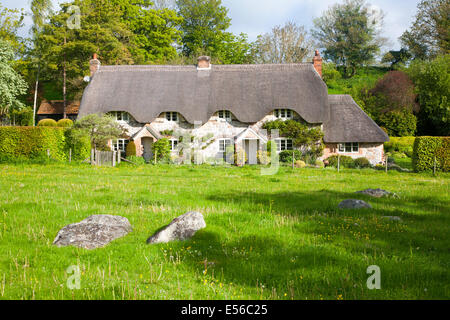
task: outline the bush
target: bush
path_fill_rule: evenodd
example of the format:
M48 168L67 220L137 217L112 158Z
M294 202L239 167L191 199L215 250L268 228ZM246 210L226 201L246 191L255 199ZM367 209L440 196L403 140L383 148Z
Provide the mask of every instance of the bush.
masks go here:
M371 167L371 163L370 162L367 158L363 157L362 157L354 160L354 164L356 168L369 168Z
M246 153L244 149L240 148L237 148L237 149L234 155L235 155L235 164L240 167L244 166L248 159L247 153Z
M33 109L28 107L21 109L17 110L17 109L12 110L10 117L10 119L15 125L20 126L33 126Z
M146 162L144 158L143 157L133 156L127 156L127 160L131 161L132 162L137 165L142 165L146 164Z
M432 171L436 160L436 170L441 171L448 172L450 168L450 137L417 137L414 144L413 161L413 167L416 172L428 171Z
M271 163L271 158L269 152L265 151L263 151L259 150L257 153L257 158L260 164L265 165L267 165Z
M316 160L315 162L315 166L319 168L324 168L325 166L324 162L320 160Z
M62 119L57 122L57 127L61 127L66 128L73 127L74 124L72 120L68 119Z
M126 156L127 158L131 157L135 157L137 156L137 152L136 145L134 141L130 141L127 146L126 149Z
M354 168L355 166L355 164L354 159L348 156L340 156L340 168ZM328 160L329 166L332 166L336 168L338 167L338 155L334 155L326 159Z
M295 160L300 160L303 158L303 154L298 150L293 150L295 151L289 150L284 151L280 152L279 156L279 160L281 163L285 163L292 164L293 160L292 156L293 156L294 153Z
M393 111L385 113L379 116L379 120L380 124L385 128L386 128L389 136L401 137L406 136L412 136L415 134L417 127L417 119L415 115L409 111L405 110L403 111Z
M0 160L7 162L14 162L18 160L43 160L48 159L47 150L49 150L51 159L59 161L66 161L69 157L69 149L72 149L72 159L79 160L89 157L90 151L90 144L88 139L73 139L71 132L66 129L60 128L38 127L0 127Z
M393 152L405 153L408 157L412 157L413 149L414 145L415 137L409 136L411 137L390 137L390 141L385 143L384 146L386 152L395 153Z
M37 126L42 127L57 127L57 122L55 120L51 119L44 119L40 121L39 122Z
M73 128L68 128L70 129L65 129L65 142L66 142L64 150L69 155L70 149L72 150L72 160L84 160L90 157L91 149L91 143L88 135L77 134Z
M297 160L295 163L295 167L298 168L304 168L306 167L306 163L305 162L301 160Z
M166 137L155 142L152 146L152 151L155 156L156 154L157 160L164 161L168 161L170 160L171 150L171 142Z

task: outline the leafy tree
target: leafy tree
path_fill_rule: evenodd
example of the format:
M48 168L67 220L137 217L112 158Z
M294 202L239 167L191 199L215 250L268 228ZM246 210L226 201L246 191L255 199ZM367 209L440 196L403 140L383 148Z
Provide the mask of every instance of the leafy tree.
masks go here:
M351 77L355 75L357 67L372 62L379 51L381 46L386 41L380 35L381 26L383 21L383 13L370 10L365 0L345 0L344 4L336 4L329 8L321 17L314 20L314 27L312 33L319 43L325 49L324 53L325 59L332 61L344 69L344 75Z
M401 49L397 51L393 50L392 50L386 53L383 57L381 62L384 63L389 63L391 69L395 69L396 66L405 64L412 56L410 52L404 48Z
M0 120L6 116L6 114L14 109L20 109L24 107L23 103L20 100L20 96L26 93L27 85L23 78L15 71L12 65L12 62L14 58L14 52L13 47L10 42L7 41L0 38Z
M182 51L183 55L192 59L202 55L208 55L212 57L212 62L220 64L250 63L253 61L251 53L251 47L247 40L247 36L243 34L236 36L231 33L226 31L230 26L231 20L227 15L228 11L222 4L222 0L177 0L178 15L183 18L180 28L182 35Z
M419 134L443 135L447 136L450 135L450 53L430 61L414 61L407 71L414 83L418 97L421 110L419 114Z
M415 115L410 112L406 110L400 111L392 111L382 114L379 118L379 123L386 129L389 136L395 137L414 136L416 131L417 125L417 119Z
M10 42L10 43L16 51L25 49L23 45L22 40L18 35L18 31L23 25L25 14L23 10L3 8L0 3L0 39L6 40Z
M293 22L289 22L282 26L275 26L270 33L258 36L258 38L254 45L254 49L255 59L257 63L298 63L303 62L308 55L312 53L313 49L312 41L308 38L308 34L304 27L298 25Z
M436 57L439 54L445 54L450 53L450 37L449 33L450 27L450 0L422 0L418 5L418 12L410 30L405 31L400 38L402 44L412 55L414 59L428 59Z
M322 144L323 133L320 128L309 128L307 125L294 120L288 120L286 121L278 120L266 122L263 126L263 129L267 129L270 135L271 131L278 128L280 137L289 138L293 140L293 147L300 149L306 153L310 153L315 157L320 156L323 150L323 142Z
M342 77L340 73L337 69L335 65L336 64L329 62L331 63L323 63L322 68L323 66L322 73L322 77L325 83L329 86L335 84L337 80L341 79Z
M107 115L103 114L92 114L84 117L76 122L73 127L74 131L74 136L82 137L88 135L90 139L92 148L93 147L100 150L105 149L109 140L115 140L121 138L125 134L125 130L111 117Z

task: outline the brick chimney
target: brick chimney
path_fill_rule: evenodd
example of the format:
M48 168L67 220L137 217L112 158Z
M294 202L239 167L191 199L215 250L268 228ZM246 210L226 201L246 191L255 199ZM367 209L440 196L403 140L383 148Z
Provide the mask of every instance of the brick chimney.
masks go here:
M197 68L200 69L210 69L211 67L211 58L208 56L200 56L198 59L198 63Z
M93 77L96 72L100 69L101 64L99 60L98 59L98 55L95 53L94 52L93 59L91 59L89 63L90 63L90 76Z
M317 51L316 49L315 54L315 55L313 59L313 64L315 69L322 79L322 62L323 60L318 49Z

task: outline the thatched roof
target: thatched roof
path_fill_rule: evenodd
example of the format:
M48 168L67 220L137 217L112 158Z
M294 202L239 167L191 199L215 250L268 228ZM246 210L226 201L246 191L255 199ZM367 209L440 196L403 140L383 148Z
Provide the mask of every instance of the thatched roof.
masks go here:
M62 100L50 100L52 101L43 100L41 104L37 113L39 115L62 115L64 112L64 101ZM79 111L80 103L79 101L68 101L67 103L66 110L66 114L76 115Z
M140 123L150 123L162 113L168 111L179 112L190 124L198 120L205 124L214 113L220 110L230 110L238 120L245 123L257 123L276 108L288 108L294 110L305 120L310 123L322 123L329 119L329 106L326 86L311 64L285 64L283 65L213 65L211 70L197 70L197 66L103 66L96 72L84 93L80 109L79 117L94 113L104 113L112 111L127 111Z
M380 143L389 141L389 137L356 103L350 95L329 95L330 111L330 120L324 123L324 141L328 143L362 142L375 143Z

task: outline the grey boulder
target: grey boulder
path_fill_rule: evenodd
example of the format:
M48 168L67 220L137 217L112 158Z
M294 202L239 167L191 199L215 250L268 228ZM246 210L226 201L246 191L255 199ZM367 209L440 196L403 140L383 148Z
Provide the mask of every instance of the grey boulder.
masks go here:
M343 201L337 206L341 209L356 209L371 208L373 207L369 204L361 200L352 199L348 199Z
M71 224L66 226L59 231L53 243L55 245L59 247L69 246L73 246L86 249L93 249L100 248L105 246L114 240L123 237L132 231L132 227L127 218L109 215L93 215L78 223Z
M381 198L387 196L387 197L391 196L397 198L399 197L394 193L378 188L379 189L368 189L361 191L355 192L358 193L371 196L377 198Z
M383 216L384 219L387 219L393 221L397 221L399 222L403 220L398 216Z
M167 226L161 230L157 232L147 240L147 244L166 243L173 241L181 241L189 239L193 237L197 231L207 227L202 214L198 212L193 211L176 218Z

